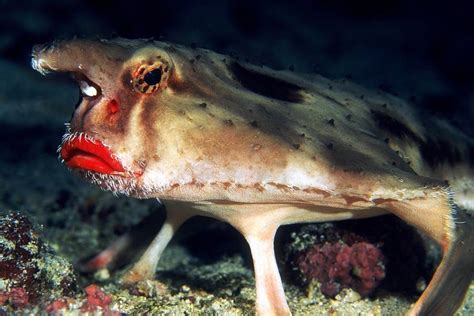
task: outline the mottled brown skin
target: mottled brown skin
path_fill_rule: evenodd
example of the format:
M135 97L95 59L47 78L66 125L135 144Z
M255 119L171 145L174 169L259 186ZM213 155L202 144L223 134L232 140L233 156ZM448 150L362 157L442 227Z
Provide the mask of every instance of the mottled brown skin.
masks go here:
M444 122L423 118L408 103L382 92L371 92L346 81L331 81L319 76L308 76L251 65L202 49L194 49L156 41L119 39L98 41L76 39L34 47L32 67L44 73L51 71L72 72L97 87L98 95L84 98L74 112L68 136L82 133L107 145L125 167L127 173L111 175L79 170L80 174L103 188L141 198L159 197L167 206L168 218L159 234L142 257L123 279L128 283L152 277L159 257L174 233L185 220L196 215L210 216L230 223L242 233L249 243L253 255L257 292L256 311L262 315L290 315L274 258L273 238L277 228L283 224L362 218L391 212L427 234L441 246L444 257L428 287L409 313L415 315L452 314L461 304L474 270L473 220L454 204L473 210L473 141ZM164 67L159 84L148 86L138 79L157 66ZM112 255L122 249L118 242L105 252ZM112 99L119 105L118 111L111 110Z

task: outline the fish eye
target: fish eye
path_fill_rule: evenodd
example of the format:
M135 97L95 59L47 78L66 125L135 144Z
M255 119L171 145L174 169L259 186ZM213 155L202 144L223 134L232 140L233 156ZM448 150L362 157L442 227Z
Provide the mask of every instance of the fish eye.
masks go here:
M155 85L160 83L162 77L162 73L161 68L156 68L146 73L143 78L144 82L148 84L149 85Z
M146 94L150 94L158 90L166 87L167 78L169 77L170 73L170 68L169 64L165 61L160 59L154 62L144 63L138 66L136 70L132 72L132 80L131 82L135 91Z

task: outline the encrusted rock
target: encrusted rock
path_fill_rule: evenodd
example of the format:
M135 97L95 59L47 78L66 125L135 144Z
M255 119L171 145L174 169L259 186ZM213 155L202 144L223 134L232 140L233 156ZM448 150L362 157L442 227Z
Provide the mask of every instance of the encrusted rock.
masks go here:
M0 304L10 309L17 309L25 307L32 303L39 303L42 297L71 294L75 289L75 279L71 265L64 259L56 255L48 245L44 243L28 218L19 212L7 212L0 217Z

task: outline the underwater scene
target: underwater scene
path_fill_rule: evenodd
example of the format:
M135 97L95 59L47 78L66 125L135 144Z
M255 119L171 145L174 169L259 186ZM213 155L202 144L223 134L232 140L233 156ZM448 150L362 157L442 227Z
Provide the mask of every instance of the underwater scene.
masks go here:
M420 1L225 0L183 1L0 0L0 255L0 315L474 315L474 58L474 33L471 4L467 1L444 2Z

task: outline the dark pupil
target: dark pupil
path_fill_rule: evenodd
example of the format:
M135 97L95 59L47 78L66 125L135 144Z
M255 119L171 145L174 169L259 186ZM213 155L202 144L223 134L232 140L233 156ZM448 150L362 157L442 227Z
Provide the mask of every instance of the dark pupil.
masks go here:
M145 82L149 85L153 85L157 84L161 81L162 73L160 68L157 68L145 74L144 78L143 78Z

